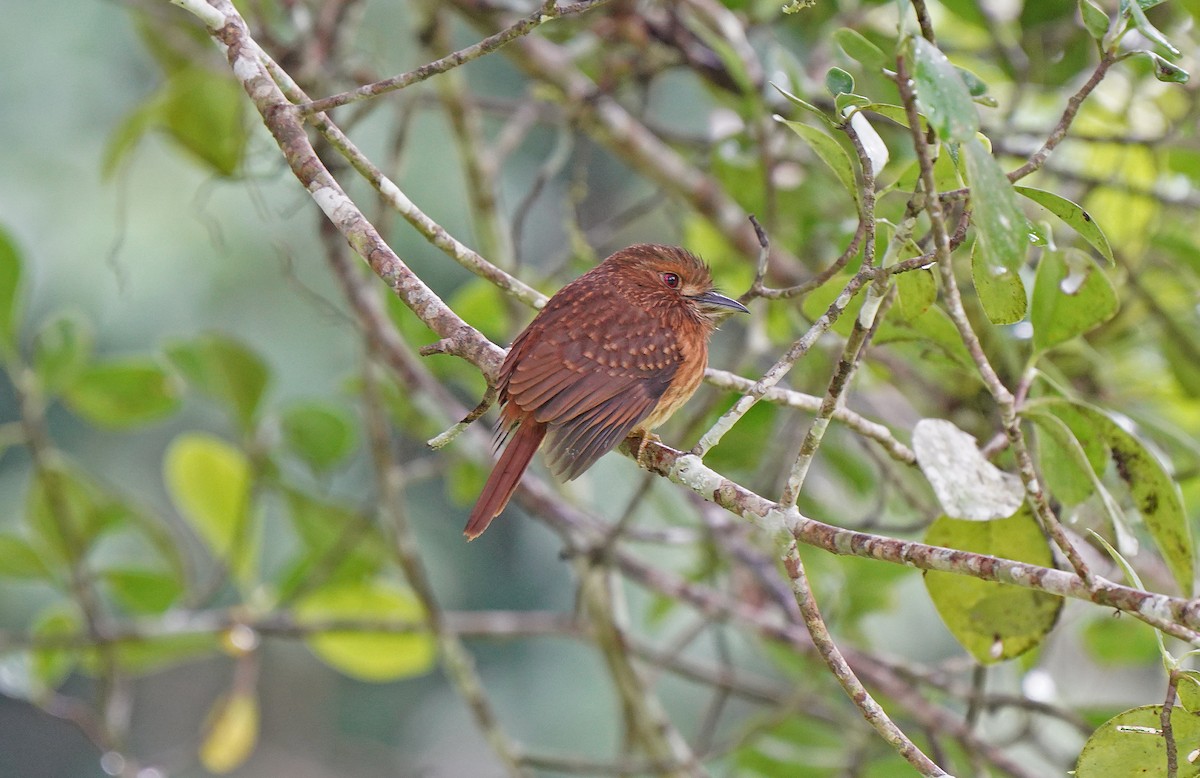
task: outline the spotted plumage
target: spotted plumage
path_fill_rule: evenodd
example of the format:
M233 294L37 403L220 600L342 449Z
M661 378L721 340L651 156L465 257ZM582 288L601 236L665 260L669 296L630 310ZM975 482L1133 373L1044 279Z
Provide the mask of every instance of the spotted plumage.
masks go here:
M701 381L707 362L707 343L717 321L730 310L746 311L742 305L713 291L711 273L701 260L681 248L641 243L618 252L556 293L514 342L498 375L497 388L502 409L498 432L500 442L511 436L474 509L464 534L471 538L478 536L507 503L534 451L542 445L550 472L565 481L575 478L632 432L646 433L662 423L692 395Z

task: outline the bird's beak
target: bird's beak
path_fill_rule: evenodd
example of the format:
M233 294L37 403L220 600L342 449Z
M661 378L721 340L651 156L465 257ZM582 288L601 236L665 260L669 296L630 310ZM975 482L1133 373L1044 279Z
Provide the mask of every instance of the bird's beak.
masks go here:
M749 313L749 310L741 303L731 298L714 291L708 291L690 297L691 300L702 306L706 307L731 310L736 312Z

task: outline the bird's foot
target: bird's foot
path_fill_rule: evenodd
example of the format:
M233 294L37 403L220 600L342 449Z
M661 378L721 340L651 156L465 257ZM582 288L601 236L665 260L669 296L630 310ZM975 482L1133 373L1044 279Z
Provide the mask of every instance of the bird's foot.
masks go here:
M661 438L655 433L648 431L634 432L634 434L639 436L639 441L636 452L636 461L639 467L646 468L647 463L644 457L646 453L647 446L651 443L662 443Z

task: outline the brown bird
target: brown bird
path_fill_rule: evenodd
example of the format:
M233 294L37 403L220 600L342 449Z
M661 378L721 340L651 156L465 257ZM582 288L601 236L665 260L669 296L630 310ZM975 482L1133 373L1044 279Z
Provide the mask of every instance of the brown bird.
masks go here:
M644 438L678 409L698 389L707 363L707 343L719 320L731 311L749 312L741 303L714 291L710 270L699 258L679 247L641 243L619 251L554 295L512 345L501 368L496 386L502 411L497 427L497 447L511 435L472 512L463 534L470 540L479 536L508 503L534 453L545 440L547 464L553 475L569 482L633 432Z

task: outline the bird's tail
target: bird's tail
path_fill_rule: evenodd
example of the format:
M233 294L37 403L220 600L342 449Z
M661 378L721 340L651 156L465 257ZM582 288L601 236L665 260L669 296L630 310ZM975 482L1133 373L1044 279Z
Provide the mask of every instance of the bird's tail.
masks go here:
M518 428L507 444L488 479L464 529L464 534L468 540L473 540L485 531L491 522L507 505L523 474L546 433L546 425L527 418Z

